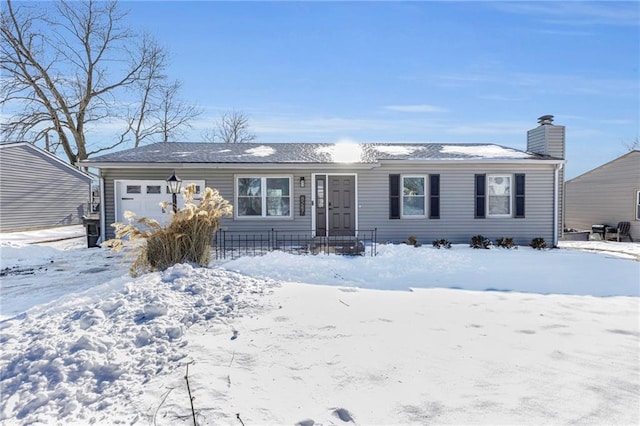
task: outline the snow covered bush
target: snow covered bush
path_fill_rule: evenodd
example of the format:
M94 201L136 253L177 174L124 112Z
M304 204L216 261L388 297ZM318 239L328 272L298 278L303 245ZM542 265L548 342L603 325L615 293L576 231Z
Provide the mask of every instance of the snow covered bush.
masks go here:
M432 246L435 248L440 249L440 248L451 249L451 242L445 239L438 239L440 240L435 240L432 242Z
M513 239L514 238L508 237L501 237L496 239L496 244L498 247L510 249L514 248L516 249L518 248Z
M540 250L547 248L547 245L543 237L537 237L533 238L530 244L531 247L535 249Z
M185 206L175 214L169 207L169 203L162 203L162 207L171 211L172 216L168 225L164 227L156 220L143 217L136 219L134 213L130 212L125 213L128 223L119 222L112 224L116 231L115 238L106 242L114 251L118 251L125 247L125 240L134 241L139 240L139 244L131 245L132 252L134 259L130 267L130 273L134 277L142 273L159 270L164 270L173 265L185 262L206 266L210 260L211 243L212 239L219 227L220 219L232 214L232 206L214 189L206 188L203 196L199 204L194 204L195 184L190 184L183 191ZM145 227L140 228L134 222Z
M491 246L491 241L487 238L481 235L476 235L471 238L470 247L474 248L475 249L489 249Z
M422 246L422 244L418 242L417 238L414 236L412 234L404 244L411 245L417 248Z

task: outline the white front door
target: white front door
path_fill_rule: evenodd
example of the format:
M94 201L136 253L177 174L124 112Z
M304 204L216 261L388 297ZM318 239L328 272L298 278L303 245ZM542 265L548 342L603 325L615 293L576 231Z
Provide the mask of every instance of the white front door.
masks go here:
M137 218L145 217L156 220L163 225L167 224L170 218L170 214L172 199L172 195L168 190L167 184L165 180L117 180L115 183L115 218L117 222L127 222L123 214L127 211L134 212ZM192 180L183 182L183 188L190 183L195 183L199 194L205 189L205 184L204 180ZM184 206L184 201L182 195L178 193L177 198L178 210ZM163 202L169 203L168 208L164 211L160 204ZM198 200L197 194L194 198Z

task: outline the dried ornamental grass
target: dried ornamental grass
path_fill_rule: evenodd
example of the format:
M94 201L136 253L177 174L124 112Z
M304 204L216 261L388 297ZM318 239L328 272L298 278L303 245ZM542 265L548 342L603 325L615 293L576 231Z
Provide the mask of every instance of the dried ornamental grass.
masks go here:
M208 264L210 257L212 239L219 227L221 218L232 214L232 206L216 190L206 187L202 198L197 205L194 201L196 184L190 184L183 191L185 206L174 214L171 203L161 203L163 208L169 210L172 216L168 225L164 227L156 220L143 217L136 220L134 212L125 212L125 217L129 223L120 222L112 224L116 231L115 238L106 242L115 252L124 248L126 239L130 242L131 254L134 258L130 267L130 272L132 276L152 271L163 270L175 264L186 262L204 266Z

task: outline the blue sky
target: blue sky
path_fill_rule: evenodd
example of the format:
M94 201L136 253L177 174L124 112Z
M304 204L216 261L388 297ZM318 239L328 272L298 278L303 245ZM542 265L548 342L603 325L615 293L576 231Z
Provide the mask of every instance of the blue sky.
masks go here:
M183 98L205 109L187 139L197 141L223 111L234 109L247 113L258 142L333 142L343 139L365 142L492 142L524 150L527 130L536 127L539 115L555 114L555 123L567 126L567 178L571 178L625 153L640 134L640 90L638 69L640 62L639 2L432 2L124 2L121 6L130 11L128 19L136 29L148 31L171 52L170 77L183 80Z

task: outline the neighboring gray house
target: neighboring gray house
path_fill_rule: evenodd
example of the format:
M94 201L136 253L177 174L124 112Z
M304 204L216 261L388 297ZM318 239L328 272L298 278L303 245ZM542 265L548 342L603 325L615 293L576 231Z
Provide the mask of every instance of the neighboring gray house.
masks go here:
M185 182L215 188L234 205L234 217L223 219L222 229L251 233L273 229L294 230L318 236L330 235L355 235L359 231L377 229L377 241L400 242L413 235L422 243L444 238L456 243L467 243L473 235L481 234L489 238L512 237L520 244L528 244L534 237L543 237L548 243L556 244L562 231L561 193L564 159L565 127L552 124L553 116L540 117L539 127L528 132L528 152L490 144L383 144L280 143L269 144L159 143L101 156L83 162L83 166L99 168L101 179L103 239L113 237L113 230L108 224L123 220L123 213L129 209L139 216L161 218L166 216L158 205L159 201L170 201L165 180L174 171Z
M566 182L565 189L566 193L565 202L566 215L565 220L565 227L580 230L591 230L592 225L605 224L614 227L620 222L631 222L630 234L634 241L640 240L640 151L635 150Z
M81 224L90 199L91 185L92 180L90 176L66 163L54 155L26 142L0 144L0 232L6 232L77 224Z

